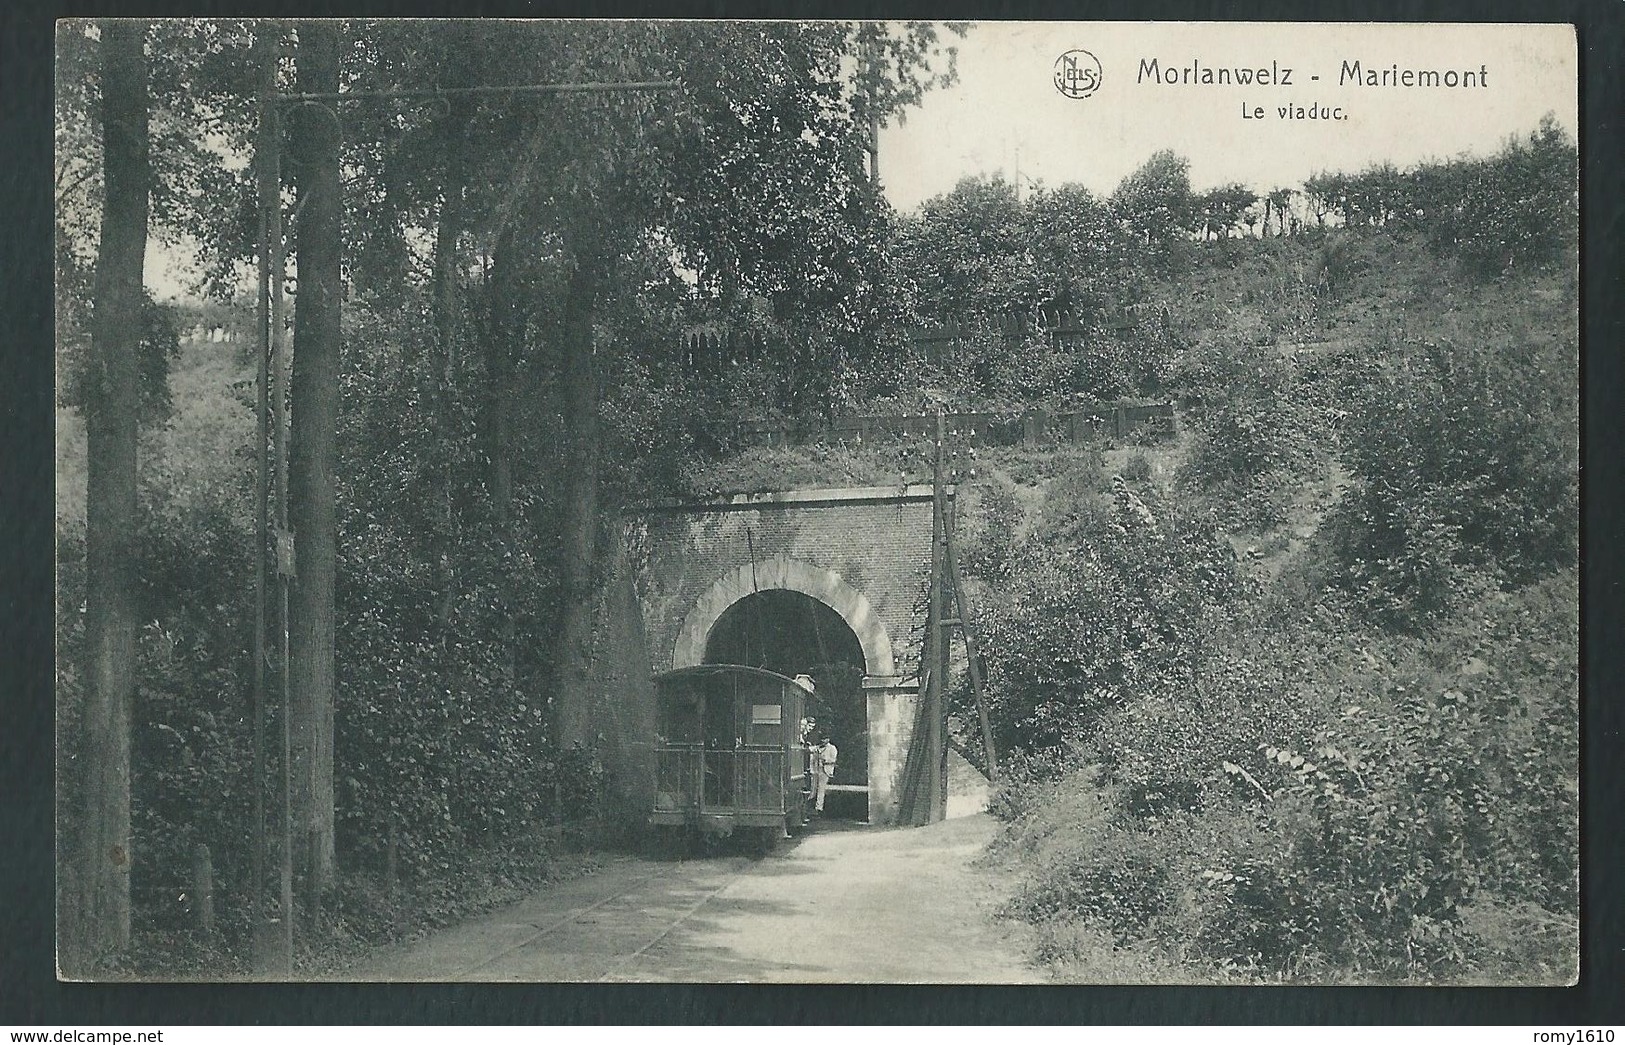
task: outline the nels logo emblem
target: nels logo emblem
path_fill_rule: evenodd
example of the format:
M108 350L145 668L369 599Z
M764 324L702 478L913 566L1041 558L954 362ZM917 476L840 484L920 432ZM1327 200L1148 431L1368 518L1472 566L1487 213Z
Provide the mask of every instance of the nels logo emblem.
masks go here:
M1080 99L1089 97L1099 89L1102 79L1102 69L1099 61L1089 50L1073 49L1061 54L1054 63L1053 82L1058 91L1068 98Z

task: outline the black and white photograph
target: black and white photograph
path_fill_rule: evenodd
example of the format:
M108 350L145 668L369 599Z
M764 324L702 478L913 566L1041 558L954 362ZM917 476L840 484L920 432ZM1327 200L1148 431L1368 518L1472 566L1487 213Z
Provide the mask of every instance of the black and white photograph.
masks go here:
M56 975L61 981L1571 986L1581 979L1579 55L1572 24L111 18L59 20L55 40Z

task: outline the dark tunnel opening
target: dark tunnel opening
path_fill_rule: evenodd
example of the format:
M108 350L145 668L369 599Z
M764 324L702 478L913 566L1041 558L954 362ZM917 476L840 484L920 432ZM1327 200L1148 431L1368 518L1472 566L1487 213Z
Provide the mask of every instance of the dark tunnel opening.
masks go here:
M857 636L839 613L819 600L794 590L770 589L746 596L728 608L717 621L707 639L704 663L739 664L765 668L790 677L805 674L814 680L814 694L808 702L808 714L816 720L815 735L827 734L841 752L831 784L866 788L868 781L868 705L862 685L866 659ZM867 801L852 802L843 794L831 798L829 814L867 818Z

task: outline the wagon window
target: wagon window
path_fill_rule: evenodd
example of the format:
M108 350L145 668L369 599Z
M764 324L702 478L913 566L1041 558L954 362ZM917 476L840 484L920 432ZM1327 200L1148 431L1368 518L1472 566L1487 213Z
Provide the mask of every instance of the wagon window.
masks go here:
M683 684L674 684L662 688L659 701L660 719L660 734L667 743L698 743L701 739L701 695L693 687Z
M780 705L776 704L753 704L751 708L751 717L746 742L751 745L778 745L782 732L782 709Z

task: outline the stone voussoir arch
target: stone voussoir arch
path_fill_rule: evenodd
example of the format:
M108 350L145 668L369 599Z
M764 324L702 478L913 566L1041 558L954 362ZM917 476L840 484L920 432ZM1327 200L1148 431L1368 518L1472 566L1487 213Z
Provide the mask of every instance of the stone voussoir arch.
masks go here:
M866 676L882 680L897 676L893 647L884 625L865 596L835 572L781 555L752 564L748 563L723 575L697 600L684 619L673 650L672 668L682 668L702 664L711 630L727 609L742 599L759 591L774 589L798 591L829 606L844 619L857 638L864 655Z

